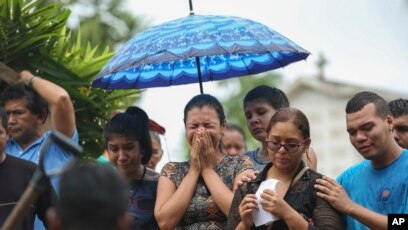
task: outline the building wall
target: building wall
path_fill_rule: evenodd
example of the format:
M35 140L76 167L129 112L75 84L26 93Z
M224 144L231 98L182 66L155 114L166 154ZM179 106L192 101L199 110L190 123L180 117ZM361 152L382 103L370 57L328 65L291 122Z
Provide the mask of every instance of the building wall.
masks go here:
M345 108L348 98L341 98L325 95L319 92L310 90L302 89L289 95L291 106L301 110L305 113L309 120L311 131L312 146L316 153L318 161L317 167L317 171L325 175L335 178L343 171L352 165L361 161L363 159L350 143L346 129Z

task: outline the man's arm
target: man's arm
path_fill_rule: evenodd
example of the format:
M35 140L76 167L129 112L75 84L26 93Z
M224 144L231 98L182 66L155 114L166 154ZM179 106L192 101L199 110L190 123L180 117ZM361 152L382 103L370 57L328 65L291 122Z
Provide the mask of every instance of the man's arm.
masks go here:
M28 71L22 71L20 74L20 82L30 86L47 102L50 108L51 124L53 128L69 137L73 135L75 128L75 114L73 105L69 95L63 88L49 81L39 77L35 76Z
M320 197L324 199L329 203L336 209L341 212L352 217L367 226L371 229L387 229L387 225L388 221L387 216L377 213L366 208L352 201L347 194L341 185L340 185L333 179L325 176L321 179L316 180L315 188L319 190L316 194Z
M53 128L66 135L70 137L74 134L75 126L75 114L73 105L69 95L63 88L49 81L33 75L30 71L23 71L19 74L5 64L0 61L0 79L8 84L13 84L19 82L27 85L32 87L48 104L50 108L51 116L51 123Z

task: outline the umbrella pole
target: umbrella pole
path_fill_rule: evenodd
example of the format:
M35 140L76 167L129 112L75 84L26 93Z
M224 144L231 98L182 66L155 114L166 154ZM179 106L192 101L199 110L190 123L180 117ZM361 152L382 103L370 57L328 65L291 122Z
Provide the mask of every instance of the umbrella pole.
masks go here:
M198 75L199 84L200 88L200 93L203 94L202 78L201 75L200 63L199 58L197 55L195 58L197 67Z
M194 15L193 7L192 2L192 0L189 0L189 1L190 15Z

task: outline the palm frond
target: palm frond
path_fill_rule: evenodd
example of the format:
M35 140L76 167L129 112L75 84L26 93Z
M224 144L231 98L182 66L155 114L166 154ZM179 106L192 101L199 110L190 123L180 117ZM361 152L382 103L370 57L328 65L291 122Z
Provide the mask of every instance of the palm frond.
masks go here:
M139 91L135 90L121 91L108 91L89 88L90 82L93 78L114 54L108 47L104 47L102 51L98 51L98 46L89 44L82 45L80 32L73 40L72 34L65 26L70 13L68 9L63 9L59 3L48 3L43 0L33 0L29 2L22 0L1 0L0 5L0 60L18 71L25 69L29 70L63 87L69 93L74 104L76 114L77 126L80 137L80 143L84 146L86 157L95 157L103 151L102 140L102 134L103 128L113 111L122 109L132 104L139 96Z

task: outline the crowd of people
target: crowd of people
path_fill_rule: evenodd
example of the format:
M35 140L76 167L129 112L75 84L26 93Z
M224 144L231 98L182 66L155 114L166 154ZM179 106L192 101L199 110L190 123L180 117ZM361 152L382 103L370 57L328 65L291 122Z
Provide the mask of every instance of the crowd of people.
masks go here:
M317 157L311 146L310 124L305 114L297 108L292 108L286 95L282 90L263 84L250 90L242 100L243 110L251 137L259 142L259 147L253 150L247 150L246 139L243 128L235 124L229 124L222 105L216 97L206 94L194 96L184 107L185 138L189 146L189 160L184 162L166 162L160 173L155 170L163 154L160 137L166 130L151 119L144 110L136 106L130 106L125 111L114 114L103 129L104 151L98 161L82 160L71 161L72 154L55 143L51 144L44 162L45 171L51 171L73 162L64 174L47 180L45 188L24 216L16 229L195 229L387 229L387 214L393 213L408 214L408 99L396 99L388 103L378 94L366 91L355 94L348 102L345 109L347 130L351 143L364 160L346 170L335 180L317 172ZM0 226L7 218L30 182L39 161L39 150L51 132L43 124L48 120L51 128L60 132L77 144L79 139L75 123L75 110L69 95L64 89L25 70L18 74L2 79L10 86L0 95L4 108L0 109ZM275 221L264 224L257 223L259 209L275 217ZM276 186L263 189L263 184L272 180L278 180Z

